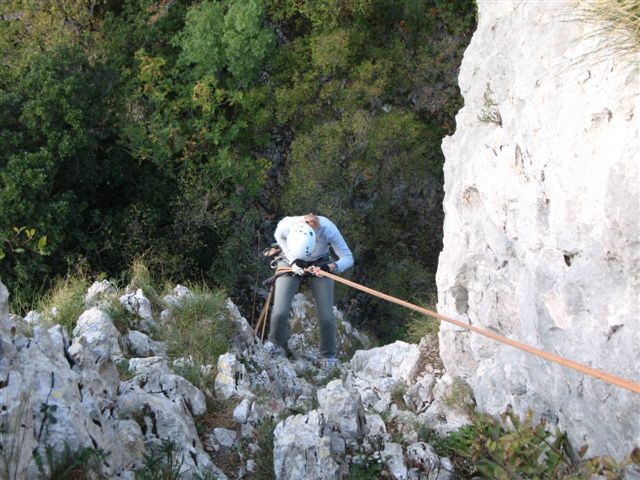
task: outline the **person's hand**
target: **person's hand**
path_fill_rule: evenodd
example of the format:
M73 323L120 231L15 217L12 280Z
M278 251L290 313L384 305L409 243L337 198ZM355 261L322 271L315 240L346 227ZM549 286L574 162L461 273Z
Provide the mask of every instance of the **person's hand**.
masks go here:
M321 276L320 271L329 272L329 273L333 272L334 269L335 271L335 263L325 263L318 266L313 267L309 270L316 276Z
M302 276L305 274L305 270L299 266L295 263L294 262L291 266L292 273L296 274L294 275Z

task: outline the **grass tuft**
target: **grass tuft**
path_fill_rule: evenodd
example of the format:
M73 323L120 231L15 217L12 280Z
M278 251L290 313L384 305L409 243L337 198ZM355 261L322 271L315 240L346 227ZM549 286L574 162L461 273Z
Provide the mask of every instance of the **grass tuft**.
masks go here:
M421 314L421 313L412 311L409 315L407 322L407 327L406 340L411 343L418 343L427 335L432 335L437 336L439 330L440 322L438 319ZM430 293L426 302L418 302L417 304L423 308L434 311L436 311L437 297L435 293Z
M42 478L47 479L67 479L88 480L98 478L104 478L100 472L100 466L102 462L108 455L101 450L89 447L85 447L74 450L65 442L63 452L56 452L54 448L46 445L44 457L36 450L33 455L34 460Z
M602 45L589 55L599 60L611 57L630 58L637 65L637 56L640 51L640 3L636 0L593 0L581 2L577 13L579 21L594 25L595 29L588 37L602 37L607 39Z
M133 290L141 289L144 295L153 302L157 302L160 297L160 289L147 266L145 262L144 258L136 258L132 263L130 270L130 280L129 285Z
M216 365L217 357L228 350L229 340L233 332L233 327L226 304L226 294L222 291L212 291L202 285L191 289L192 295L183 297L178 304L169 307L170 319L159 331L160 339L167 344L169 358L174 359L190 356L191 362L183 368L183 373L188 375L188 379L197 386L204 387L214 378L216 372L211 372L199 366L209 364Z
M37 304L37 309L43 313L45 325L61 324L71 335L79 317L84 309L84 299L88 286L88 281L83 278L69 275L56 281L53 287Z
M132 315L120 302L118 297L114 296L113 298L110 298L106 307L106 312L113 322L118 331L123 335L127 334L129 327L129 321Z

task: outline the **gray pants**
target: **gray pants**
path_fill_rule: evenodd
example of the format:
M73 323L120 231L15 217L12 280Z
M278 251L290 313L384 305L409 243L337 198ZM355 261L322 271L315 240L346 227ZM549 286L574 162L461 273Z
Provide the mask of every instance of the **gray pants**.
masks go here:
M313 276L308 279L315 302L317 314L319 320L320 340L320 352L325 357L334 357L336 353L336 323L333 311L333 298L334 282L330 278ZM276 345L286 348L290 330L289 315L293 298L298 291L302 280L298 275L284 275L277 278L275 282L274 301L270 321L269 340ZM289 266L285 262L282 266Z

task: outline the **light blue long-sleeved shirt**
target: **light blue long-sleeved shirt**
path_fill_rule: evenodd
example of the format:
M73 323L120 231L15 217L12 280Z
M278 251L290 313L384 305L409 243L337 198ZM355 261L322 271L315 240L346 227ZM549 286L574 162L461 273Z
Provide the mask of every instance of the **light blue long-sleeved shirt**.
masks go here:
M338 257L333 273L341 273L353 265L353 256L343 237L335 224L325 217L319 215L320 230L317 232L315 248L310 258L311 261L321 258L329 255L329 247L331 246ZM289 216L283 218L278 224L274 234L276 241L281 248L287 259L290 265L295 260L288 249L286 240L290 230L294 224L304 222L304 216Z

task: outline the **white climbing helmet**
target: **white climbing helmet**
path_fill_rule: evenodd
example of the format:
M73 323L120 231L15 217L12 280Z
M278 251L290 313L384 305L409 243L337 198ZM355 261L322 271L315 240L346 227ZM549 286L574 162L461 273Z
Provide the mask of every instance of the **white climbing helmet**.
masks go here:
M287 238L287 246L294 259L309 260L315 248L316 240L316 232L307 223L297 223L291 228Z

